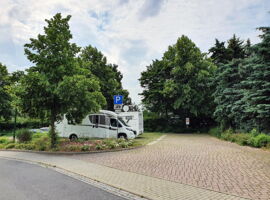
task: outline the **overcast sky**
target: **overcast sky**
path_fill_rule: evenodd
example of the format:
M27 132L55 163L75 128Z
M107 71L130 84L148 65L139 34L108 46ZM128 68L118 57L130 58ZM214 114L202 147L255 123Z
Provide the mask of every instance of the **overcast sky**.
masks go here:
M43 28L46 24L44 19L49 19L59 11L65 16L69 14L72 15L70 23L70 27L73 34L73 41L82 47L90 44L95 46L107 56L109 62L118 64L120 69L124 76L123 81L124 88L128 89L134 102L139 103L141 98L137 95L143 90L140 87L138 79L141 73L152 60L161 58L162 54L168 47L176 42L177 38L184 34L191 38L202 51L206 52L214 43L215 38L225 41L229 39L234 33L243 39L250 38L253 44L259 41L257 36L259 33L255 28L261 26L269 26L270 18L270 0L18 0L17 0L0 0L0 62L8 66L8 71L22 70L32 65L26 58L23 49L23 45L28 42L30 37L36 37L38 33L43 33Z

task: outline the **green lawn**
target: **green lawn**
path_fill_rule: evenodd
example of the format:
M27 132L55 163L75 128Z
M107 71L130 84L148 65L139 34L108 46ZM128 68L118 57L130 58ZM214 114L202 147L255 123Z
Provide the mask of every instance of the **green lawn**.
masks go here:
M138 146L145 145L157 139L161 136L163 135L163 133L153 132L146 132L142 134L137 137L134 141L134 146Z

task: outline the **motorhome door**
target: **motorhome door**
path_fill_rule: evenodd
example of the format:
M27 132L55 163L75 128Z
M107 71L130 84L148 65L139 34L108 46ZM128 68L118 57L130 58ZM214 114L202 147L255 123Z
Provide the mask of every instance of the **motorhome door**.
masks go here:
M91 137L102 138L106 138L109 127L109 126L106 122L106 116L104 115L91 115L89 116L93 129L91 130L92 134L91 132Z

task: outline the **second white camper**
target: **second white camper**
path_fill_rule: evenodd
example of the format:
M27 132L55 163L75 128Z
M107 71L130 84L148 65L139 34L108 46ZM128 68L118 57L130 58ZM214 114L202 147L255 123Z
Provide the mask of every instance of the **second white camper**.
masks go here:
M122 112L118 114L118 117L122 119L125 123L131 127L136 131L136 136L137 136L143 133L144 131L143 116L143 112L136 111L134 112Z

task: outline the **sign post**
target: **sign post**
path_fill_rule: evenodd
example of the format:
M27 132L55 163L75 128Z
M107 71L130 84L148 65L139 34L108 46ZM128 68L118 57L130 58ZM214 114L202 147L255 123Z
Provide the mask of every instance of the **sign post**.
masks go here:
M118 105L121 104L122 106L123 102L123 95L114 95L114 104Z
M123 104L123 95L114 95L114 109L117 114L121 112ZM118 134L118 125L119 127L118 122L118 114L117 117L117 136Z
M114 109L116 113L120 113L122 109L123 103L123 95L114 95Z
M186 120L186 123L187 129L190 124L190 118L186 118L185 122Z

